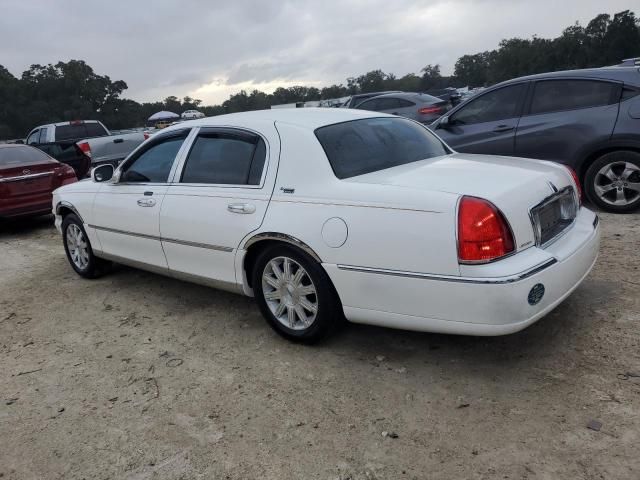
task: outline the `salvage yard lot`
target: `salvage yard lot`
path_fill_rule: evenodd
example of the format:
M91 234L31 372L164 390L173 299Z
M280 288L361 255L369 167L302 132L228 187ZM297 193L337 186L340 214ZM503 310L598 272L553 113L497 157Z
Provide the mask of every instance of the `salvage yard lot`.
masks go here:
M0 478L5 479L131 479L254 478L385 479L389 478L640 479L640 215L601 215L603 233L600 257L593 272L572 296L547 317L519 334L494 339L415 333L352 325L316 348L296 345L281 339L268 327L251 299L123 267L95 281L81 280L69 266L50 217L5 224L0 235Z

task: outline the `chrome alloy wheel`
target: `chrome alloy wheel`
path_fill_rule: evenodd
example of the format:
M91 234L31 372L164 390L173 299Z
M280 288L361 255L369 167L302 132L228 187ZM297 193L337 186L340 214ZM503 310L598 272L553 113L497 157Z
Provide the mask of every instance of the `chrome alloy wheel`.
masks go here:
M318 309L318 299L315 285L308 273L299 263L288 257L280 256L272 259L266 264L262 276L262 291L268 307L275 318L285 327L295 330L303 330L311 326L315 320Z
M637 201L640 196L640 168L633 163L622 161L617 161L604 166L597 173L594 182L594 188L595 192L602 201L610 205L625 206Z
M89 246L83 232L79 226L71 222L67 228L66 237L67 247L71 258L74 264L78 269L83 270L88 266L89 260Z

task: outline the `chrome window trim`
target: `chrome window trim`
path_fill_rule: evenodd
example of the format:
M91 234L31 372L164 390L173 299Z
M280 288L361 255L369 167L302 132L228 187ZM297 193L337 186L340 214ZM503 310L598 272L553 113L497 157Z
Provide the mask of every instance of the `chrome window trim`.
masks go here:
M205 187L218 188L237 188L259 190L264 188L270 161L271 147L267 138L261 133L255 130L249 128L243 127L220 125L202 125L192 128L192 131L185 141L185 145L189 141L188 147L182 155L179 162L175 165L175 169L170 176L169 184L174 186L197 187L201 188ZM190 151L193 144L202 129L229 129L252 134L260 137L265 143L266 150L265 153L265 161L259 185L237 184L220 184L198 183L182 183L180 179Z
M114 170L114 173L111 181L105 183L105 184L116 185L169 185L177 167L177 164L184 152L185 147L192 136L196 128L189 128L189 133L187 135L184 140L173 161L172 166L165 182L119 182L123 168L127 165L132 157L149 142L150 140L144 141L133 150L126 158L122 160ZM174 136L175 133L188 129L188 128L184 128L174 130L165 134L160 134L157 136L151 137L150 141L156 141L160 141L164 138L168 138Z
M215 245L196 242L186 241L158 236L133 232L124 230L122 230L90 224L88 227L98 230L113 233L138 237L148 239L194 247L226 252L232 252L235 250L231 247L228 247Z
M53 172L42 172L39 173L24 175L14 177L0 178L0 183L8 183L34 179L53 175Z
M338 269L342 270L391 276L395 276L428 280L444 281L461 283L484 284L505 284L517 282L527 278L557 263L557 259L553 258L546 261L520 273L508 276L500 277L466 277L425 273L384 269L346 265L337 265Z

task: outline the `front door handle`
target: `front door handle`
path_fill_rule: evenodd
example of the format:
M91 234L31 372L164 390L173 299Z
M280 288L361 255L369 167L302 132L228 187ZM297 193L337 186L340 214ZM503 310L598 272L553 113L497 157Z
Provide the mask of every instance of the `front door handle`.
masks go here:
M504 132L510 131L514 129L515 128L514 126L504 125L499 125L493 129L493 132L499 133Z
M142 207L153 207L156 203L155 199L151 198L152 199L139 199L137 202L138 205Z
M124 141L125 140L121 138L117 138L113 140L113 143L123 143Z
M256 208L254 205L243 203L232 203L234 204L229 204L227 208L230 212L234 213L247 214L251 214L255 212Z

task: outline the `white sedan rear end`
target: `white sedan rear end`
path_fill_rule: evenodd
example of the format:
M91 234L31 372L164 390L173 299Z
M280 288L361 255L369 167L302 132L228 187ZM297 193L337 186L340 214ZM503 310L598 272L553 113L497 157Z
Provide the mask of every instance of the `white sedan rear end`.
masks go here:
M146 142L113 172L108 165L94 171L93 182L82 182L57 190L53 206L72 268L87 278L102 273L110 260L254 296L267 321L282 335L295 341L314 342L326 334L344 317L351 321L415 330L478 335L500 335L520 330L550 311L578 286L596 261L599 237L597 216L581 205L581 194L571 170L557 164L527 159L457 154L430 131L414 121L370 112L335 109L292 109L242 113L202 119L169 127Z

